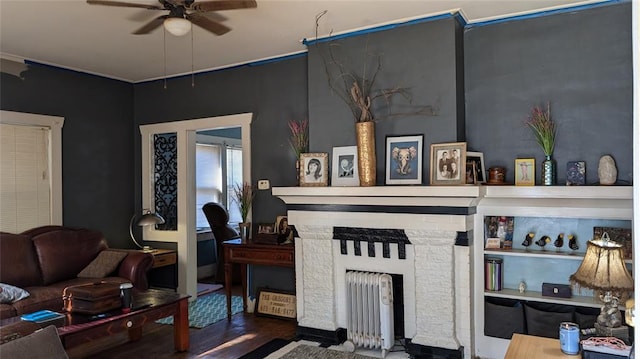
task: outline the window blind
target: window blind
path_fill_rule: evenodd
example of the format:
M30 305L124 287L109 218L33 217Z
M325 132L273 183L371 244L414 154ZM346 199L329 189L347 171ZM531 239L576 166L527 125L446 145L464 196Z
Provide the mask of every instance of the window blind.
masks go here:
M4 124L0 124L0 230L5 232L18 233L37 226L52 224L51 215L51 180L49 164L50 160L50 129L45 127Z

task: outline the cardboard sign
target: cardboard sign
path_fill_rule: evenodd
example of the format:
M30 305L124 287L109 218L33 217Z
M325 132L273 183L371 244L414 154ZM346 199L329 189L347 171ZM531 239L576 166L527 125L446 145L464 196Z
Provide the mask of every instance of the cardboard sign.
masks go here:
M295 294L283 291L268 289L259 289L257 297L256 308L256 314L266 316L291 319L296 319L296 298Z

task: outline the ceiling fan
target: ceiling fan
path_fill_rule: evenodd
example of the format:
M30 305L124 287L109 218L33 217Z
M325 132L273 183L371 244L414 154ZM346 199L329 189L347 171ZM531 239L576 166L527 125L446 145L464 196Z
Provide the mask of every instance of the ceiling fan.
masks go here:
M222 24L207 17L206 12L226 10L252 8L256 8L257 4L255 0L225 0L205 1L195 2L195 0L158 0L159 5L145 4L106 0L87 0L87 4L123 7L141 8L151 10L168 10L169 14L160 16L152 20L137 30L132 34L148 34L163 24L166 30L176 36L181 36L187 34L191 28L192 23L204 29L217 35L222 35L230 31L230 28Z

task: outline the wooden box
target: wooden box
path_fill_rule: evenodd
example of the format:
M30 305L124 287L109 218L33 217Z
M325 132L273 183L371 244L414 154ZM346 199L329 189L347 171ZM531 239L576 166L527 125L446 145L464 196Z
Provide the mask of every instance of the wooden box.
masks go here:
M72 286L65 288L63 292L64 310L68 312L94 315L122 307L120 295L120 283L99 282L94 284Z

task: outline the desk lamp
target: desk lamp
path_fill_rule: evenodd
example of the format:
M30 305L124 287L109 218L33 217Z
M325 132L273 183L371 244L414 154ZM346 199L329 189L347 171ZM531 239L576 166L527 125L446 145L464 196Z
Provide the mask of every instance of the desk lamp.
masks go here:
M137 216L136 214L133 215L130 222L130 236L133 241L137 246L145 251L151 251L151 247L147 246L143 246L139 244L135 237L133 233L133 226L134 222L139 226L146 226L151 225L164 224L165 222L164 218L160 216L160 215L156 213L152 213L150 210L146 210L146 213L141 216L139 220L135 221Z
M570 276L570 282L574 285L591 289L600 292L600 299L604 302L595 324L597 336L612 336L628 339L628 328L622 325L623 319L618 307L620 295L633 290L634 286L633 280L624 263L622 245L610 240L605 232L602 239L592 240L587 243L587 250L580 266L576 272Z

